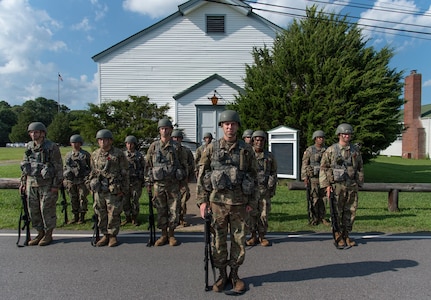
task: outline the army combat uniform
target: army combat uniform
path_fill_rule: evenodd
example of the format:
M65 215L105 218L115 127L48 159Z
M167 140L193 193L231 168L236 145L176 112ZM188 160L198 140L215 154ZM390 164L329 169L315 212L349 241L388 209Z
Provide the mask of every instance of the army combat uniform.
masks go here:
M88 210L88 201L87 197L89 193L89 189L85 183L90 172L90 153L82 149L78 152L72 151L68 152L65 157L64 176L64 185L69 195L71 200L72 212L74 216L72 223L76 222L80 224L84 222L85 215Z
M101 149L96 149L91 156L91 172L89 176L90 187L94 195L94 209L98 217L99 230L108 238L117 236L119 232L120 228L123 196L129 192L129 164L123 152L119 148L111 147L109 151L105 151Z

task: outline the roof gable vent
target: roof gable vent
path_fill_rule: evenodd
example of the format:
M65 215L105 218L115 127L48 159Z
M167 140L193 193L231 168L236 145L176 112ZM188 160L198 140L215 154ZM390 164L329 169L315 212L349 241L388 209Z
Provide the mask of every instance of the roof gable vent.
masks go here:
M208 15L206 18L206 26L207 24L206 32L209 33L225 33L225 18L224 16L216 15L218 16L212 15Z

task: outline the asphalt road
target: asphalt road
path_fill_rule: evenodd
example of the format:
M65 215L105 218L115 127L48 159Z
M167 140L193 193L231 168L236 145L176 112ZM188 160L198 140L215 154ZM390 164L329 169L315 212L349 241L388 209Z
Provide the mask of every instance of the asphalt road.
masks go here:
M204 251L203 234L198 232L182 232L177 234L180 246L146 247L148 232L119 233L120 246L113 248L106 247L96 248L90 245L91 232L54 231L54 244L44 247L36 246L19 248L15 245L17 238L16 232L2 230L0 234L0 282L2 299L201 299L219 299L229 297L224 294L204 291ZM353 234L359 245L347 250L336 250L329 234L298 235L281 233L268 235L273 246L265 248L258 246L248 248L245 262L239 273L247 285L247 292L239 297L243 299L431 299L429 284L431 277L431 237L426 235L367 235ZM214 282L211 273L209 281Z

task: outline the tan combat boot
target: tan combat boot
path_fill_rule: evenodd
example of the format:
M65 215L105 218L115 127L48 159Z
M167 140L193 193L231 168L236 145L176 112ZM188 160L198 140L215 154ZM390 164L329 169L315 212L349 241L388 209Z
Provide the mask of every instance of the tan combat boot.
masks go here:
M250 239L247 240L246 243L247 246L254 246L258 243L258 239L256 233L257 232L253 232L250 238Z
M337 249L342 249L346 246L344 241L343 236L340 232L335 232L334 237L334 244Z
M269 241L266 239L263 233L260 233L259 236L260 245L264 247L266 247L270 245Z
M351 247L356 246L356 242L352 239L349 237L348 232L344 232L344 238L347 245Z
M174 236L174 230L175 229L171 228L169 230L169 245L172 246L177 246L178 244L178 242Z
M245 292L245 285L244 281L241 280L238 275L238 267L232 267L231 270L229 277L231 279L232 283L233 290L238 294L241 294Z
M50 229L46 231L44 236L40 241L38 244L40 246L45 246L50 244L53 240L52 236L53 230L54 229Z
M224 290L228 280L227 276L226 267L222 268L220 268L219 271L220 272L219 276L217 280L214 284L212 288L214 292L220 292Z
M85 222L85 213L81 213L80 216L79 221L78 219L77 224L84 224Z
M168 240L167 233L167 229L165 228L163 229L162 230L162 234L160 238L156 241L154 245L157 246L161 246L166 244Z
M138 219L137 221L137 216L136 215L132 215L132 217L131 215L132 225L137 226L139 226Z
M45 234L46 233L42 230L38 230L38 234L34 239L30 240L28 244L29 246L38 245L40 241L41 241Z
M110 234L108 246L110 247L114 247L118 245L118 241L116 237L117 236L111 235Z
M70 220L67 224L74 224L78 222L79 220L79 214L74 214L74 218Z
M131 216L126 216L126 218L122 223L121 221L121 226L123 226L129 223L132 223L132 219Z
M97 247L100 247L108 245L110 236L109 234L105 234L96 244Z

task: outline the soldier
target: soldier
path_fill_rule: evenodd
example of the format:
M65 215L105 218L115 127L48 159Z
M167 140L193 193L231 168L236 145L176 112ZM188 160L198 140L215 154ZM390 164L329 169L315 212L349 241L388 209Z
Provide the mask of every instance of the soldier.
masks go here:
M85 215L87 211L88 201L87 197L89 193L89 191L85 183L90 172L90 153L82 149L83 140L81 136L77 134L70 136L70 144L72 148L72 151L68 152L65 157L65 163L63 175L64 179L63 183L71 199L72 212L75 217L68 223L71 224L75 223L80 224L85 223Z
M181 161L187 161L187 177L180 181L180 202L181 206L180 209L179 222L184 228L190 225L183 219L187 212L187 202L190 198L190 194L189 181L193 179L195 166L194 163L194 159L193 154L189 148L182 145L183 135L182 131L177 129L172 131L172 139L178 144L178 148L180 153Z
M243 133L242 137L244 141L248 144L252 145L252 138L253 130L251 129L246 129Z
M98 217L98 226L103 236L95 245L99 247L105 246L114 247L118 245L117 235L120 229L122 206L123 197L129 193L129 165L123 151L113 146L113 135L111 131L107 129L102 129L97 132L96 137L99 148L92 153L91 158L91 172L89 176L89 184L94 196L94 210Z
M326 219L326 211L325 206L326 194L325 190L320 188L319 181L319 174L321 158L327 147L325 145L325 135L322 130L318 130L313 133L312 138L314 142L314 145L308 147L303 154L301 172L301 178L304 182L306 187L309 188L309 194L312 199L308 206L309 220L309 224L314 225L321 223L325 225L329 225ZM311 199L307 199L309 202Z
M196 178L199 178L200 158L201 160L202 153L204 153L205 152L208 145L212 142L213 138L212 134L210 132L206 132L203 137L204 142L201 146L196 149L195 156L194 164L195 166L195 174Z
M149 147L146 158L147 165L146 176L147 188L149 192L154 184L154 196L153 201L158 213L158 228L162 230L161 237L155 242L155 246L161 246L168 243L172 246L179 245L174 235L174 230L179 224L180 203L179 192L179 182L187 177L186 166L186 162L181 160L181 156L176 142L171 140L171 135L173 128L171 121L168 119L161 119L158 123L158 128L160 136L160 140L153 142Z
M28 132L31 139L27 146L21 166L22 173L21 177L20 188L21 193L26 193L27 197L29 212L33 227L38 231L38 235L27 244L30 245L37 245L44 246L50 244L53 240L52 235L53 231L56 226L56 204L58 197L58 190L62 184L63 178L62 158L59 148L56 144L46 139L47 130L44 124L40 122L31 122L28 127Z
M223 128L224 136L214 143L208 145L206 152L202 154L201 162L203 166L203 170L198 181L198 185L202 185L202 193L198 194L197 204L200 208L200 212L202 219L210 211L212 215L212 227L215 234L212 248L213 252L214 266L219 269L220 276L213 286L213 291L219 292L223 291L227 283L227 265L231 266L229 278L232 280L233 292L240 294L245 292L245 283L239 278L238 273L239 266L243 264L245 256L246 222L247 215L255 204L254 194L257 181L256 161L252 146L237 138L237 132L240 125L240 119L237 111L227 110L220 113L219 126ZM227 238L229 230L231 239L230 257L227 248Z
M142 194L142 190L144 183L145 159L141 152L137 150L138 141L135 136L130 135L125 138L126 151L124 153L128 161L129 169L129 193L124 195L123 202L123 210L127 219L120 224L123 225L130 223L136 226L139 226L138 220L139 212L139 200Z
M257 170L258 190L255 194L257 198L257 207L253 207L253 209L250 213L249 225L251 233L251 238L245 243L249 246L254 246L259 242L261 246L265 247L271 245L265 237L268 227L268 217L271 207L271 199L275 194L277 182L277 163L272 153L265 149L265 145L267 137L265 132L261 130L253 131L252 139L253 141L253 150L254 150L257 162Z
M356 145L350 143L353 134L353 130L352 126L346 123L341 123L336 130L336 134L339 140L325 151L322 158L321 163L319 179L321 188L325 189L327 197L330 199L330 193L334 192L334 199L337 210L335 213L339 222L340 232L334 232L334 243L337 248L343 248L346 246L355 246L356 244L349 236L355 219L358 202L358 187L362 186L364 181L363 164L361 153Z

